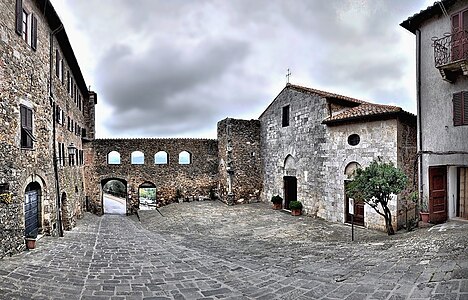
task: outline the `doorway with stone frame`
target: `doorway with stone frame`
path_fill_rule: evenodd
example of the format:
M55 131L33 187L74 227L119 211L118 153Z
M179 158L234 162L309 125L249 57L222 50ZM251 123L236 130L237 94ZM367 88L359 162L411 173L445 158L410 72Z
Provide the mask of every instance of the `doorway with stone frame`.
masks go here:
M284 203L283 207L284 209L289 210L289 205L291 201L296 201L297 199L297 178L294 176L285 176L283 177L284 187Z

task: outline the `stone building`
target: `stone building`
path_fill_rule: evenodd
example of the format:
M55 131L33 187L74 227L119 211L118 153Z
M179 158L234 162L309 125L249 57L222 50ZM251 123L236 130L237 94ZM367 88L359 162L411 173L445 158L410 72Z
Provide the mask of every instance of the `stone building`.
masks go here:
M468 52L467 44L468 38L468 0L445 0L440 1L403 21L400 25L416 35L416 66L418 129L419 187L422 203L428 206L429 214L429 221L435 223L442 222L450 218L468 218Z
M62 234L62 229L70 229L83 212L84 194L82 139L86 137L90 128L94 128L93 110L96 98L95 94L88 90L62 24L50 2L42 0L2 0L0 6L0 152L0 256L14 253L21 250L24 244L24 237L46 234Z
M260 117L261 127L261 150L263 162L263 200L268 201L274 194L284 197L284 207L288 207L290 201L298 199L304 204L304 213L332 221L349 222L348 202L344 192L345 185L356 167L364 167L374 160L379 159L390 162L404 170L409 177L413 178L412 166L416 153L416 117L398 107L374 104L344 96L309 88L288 84L273 101ZM367 227L383 229L385 226L383 218L366 205L355 203L354 209L356 222ZM402 199L395 197L390 206L395 227L401 227L404 223Z

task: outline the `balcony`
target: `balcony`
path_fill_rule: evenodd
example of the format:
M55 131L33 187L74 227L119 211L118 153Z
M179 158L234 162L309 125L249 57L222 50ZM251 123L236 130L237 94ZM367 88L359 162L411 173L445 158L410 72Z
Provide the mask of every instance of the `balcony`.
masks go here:
M448 82L453 83L458 75L462 74L468 77L468 31L463 30L456 33L446 34L441 38L436 37L432 38L434 50L434 58L435 66L439 71L443 79Z

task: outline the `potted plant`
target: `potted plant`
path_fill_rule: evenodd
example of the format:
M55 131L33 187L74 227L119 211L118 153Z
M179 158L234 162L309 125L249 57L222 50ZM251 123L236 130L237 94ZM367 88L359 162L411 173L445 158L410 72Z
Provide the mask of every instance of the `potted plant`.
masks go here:
M289 205L289 207L291 210L291 215L296 216L302 215L301 214L303 206L301 202L299 201L291 201Z
M31 249L35 249L36 240L37 236L37 230L33 230L35 231L31 232L25 236L26 248L30 250Z
M427 199L424 199L421 204L420 215L420 220L424 223L428 223L429 221L429 213L427 205Z
M278 210L282 209L282 205L283 199L281 196L277 195L273 196L272 195L271 201L273 204L273 208L274 210Z

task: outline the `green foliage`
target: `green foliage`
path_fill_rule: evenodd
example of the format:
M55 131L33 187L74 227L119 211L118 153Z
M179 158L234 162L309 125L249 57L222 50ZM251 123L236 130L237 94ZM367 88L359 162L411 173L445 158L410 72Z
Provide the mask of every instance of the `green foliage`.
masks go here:
M394 233L391 221L391 213L388 207L388 203L391 199L392 195L400 193L406 186L408 182L408 178L401 170L397 168L391 163L385 163L377 161L373 161L369 166L364 169L356 169L354 180L347 185L346 190L348 197L363 201L372 207L376 212L384 217L386 222L387 232L389 235Z
M289 207L291 210L296 209L297 209L301 210L303 207L302 203L299 201L291 201L289 205Z
M139 197L142 198L152 200L156 200L156 188L139 188Z
M274 195L273 197L272 195L271 202L275 204L279 204L282 203L283 199L282 197L278 195Z

